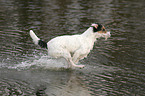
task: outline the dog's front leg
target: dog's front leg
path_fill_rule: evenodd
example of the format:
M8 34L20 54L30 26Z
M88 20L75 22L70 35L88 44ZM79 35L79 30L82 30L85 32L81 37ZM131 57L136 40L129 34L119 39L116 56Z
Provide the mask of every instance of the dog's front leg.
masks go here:
M78 63L80 59L82 59L87 56L86 51L81 48L82 49L77 50L74 54L72 59L74 63ZM84 65L83 64L83 66L84 66Z
M80 60L81 60L85 58L86 57L87 57L86 53L85 55L80 55L75 62L75 60L73 61L76 65L79 61Z
M70 58L69 61L72 66L82 68L86 66L83 65L78 65L74 64L74 63Z
M76 67L83 68L85 66L83 65L76 65L73 61L71 55L68 53L62 56L63 57L67 60L67 61L69 65L70 69L72 67Z

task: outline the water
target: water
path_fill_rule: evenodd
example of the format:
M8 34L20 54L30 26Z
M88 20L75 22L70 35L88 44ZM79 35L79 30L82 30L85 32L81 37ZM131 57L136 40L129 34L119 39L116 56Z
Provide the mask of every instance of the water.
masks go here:
M145 28L144 29L145 22L145 13L144 0L137 1L135 0L89 0L91 1L85 0L37 0L33 1L25 0L0 0L0 69L0 95L5 96L21 96L25 95L30 96L123 96L144 96L145 94L145 35L144 36ZM98 22L103 24L106 28L106 29L111 31L112 36L106 41L103 39L99 39L94 46L94 49L90 53L86 59L80 61L79 63L87 66L83 69L76 68L72 69L66 69L67 64L64 59L55 60L47 56L47 50L43 49L33 44L31 39L29 35L29 30L33 30L39 37L46 41L48 41L53 38L57 36L68 34L79 34L83 32L94 22Z

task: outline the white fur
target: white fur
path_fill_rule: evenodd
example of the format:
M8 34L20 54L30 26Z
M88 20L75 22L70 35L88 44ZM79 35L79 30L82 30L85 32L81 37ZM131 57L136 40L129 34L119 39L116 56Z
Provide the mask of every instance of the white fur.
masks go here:
M96 33L93 32L93 28L91 27L87 29L83 34L77 35L71 35L59 36L55 38L54 38L47 43L48 53L51 56L55 58L61 58L61 57L65 58L68 62L70 66L79 67L81 68L85 66L83 65L76 65L77 62L81 59L82 59L88 55L91 49L92 51L94 43L96 40L96 38L104 37L106 38L110 37L110 32L104 33L100 33L96 32ZM30 30L30 34L35 44L38 44L38 40L40 40L35 34L32 30Z

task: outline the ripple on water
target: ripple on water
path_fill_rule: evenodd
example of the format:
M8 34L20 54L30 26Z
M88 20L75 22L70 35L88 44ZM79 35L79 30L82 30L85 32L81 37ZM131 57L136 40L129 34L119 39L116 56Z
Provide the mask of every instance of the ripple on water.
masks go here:
M22 95L34 95L35 93L34 94L35 89L31 86L30 85L30 84L23 81L10 79L2 78L4 79L0 79L0 95L7 96L13 96L17 95L15 96Z

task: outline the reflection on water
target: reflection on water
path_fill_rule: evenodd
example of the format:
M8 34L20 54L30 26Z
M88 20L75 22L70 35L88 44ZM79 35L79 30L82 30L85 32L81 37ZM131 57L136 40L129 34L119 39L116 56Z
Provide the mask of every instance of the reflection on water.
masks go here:
M82 96L84 95L91 96L90 93L86 87L79 78L80 78L78 73L78 76L75 75L77 74L71 71L51 71L43 69L35 70L31 70L17 72L16 70L5 70L5 69L0 71L1 73L1 78L3 79L0 79L1 81L0 85L1 85L0 89L1 95L11 95L9 96L18 95L43 95L54 96L52 95L59 96ZM10 74L7 74L8 73Z
M142 0L138 1L134 0L89 0L52 0L54 1L46 0L27 1L21 0L0 0L0 69L0 95L8 95L12 96L19 95L46 96L114 96L126 95L133 96L142 96L145 94L144 89L145 91L145 56L144 58L145 50L145 37L144 33L145 31L144 27L145 23L144 21L145 13L144 1ZM93 50L86 59L80 61L81 64L85 64L87 66L83 69L66 69L67 63L62 59L58 60L50 59L47 55L47 50L41 48L33 44L28 32L31 29L35 31L38 35L38 36L46 41L48 41L54 37L66 34L79 34L83 32L88 28L90 24L96 22L98 22L103 24L106 28L106 29L111 31L112 37L107 41L102 39L98 40L95 45Z

